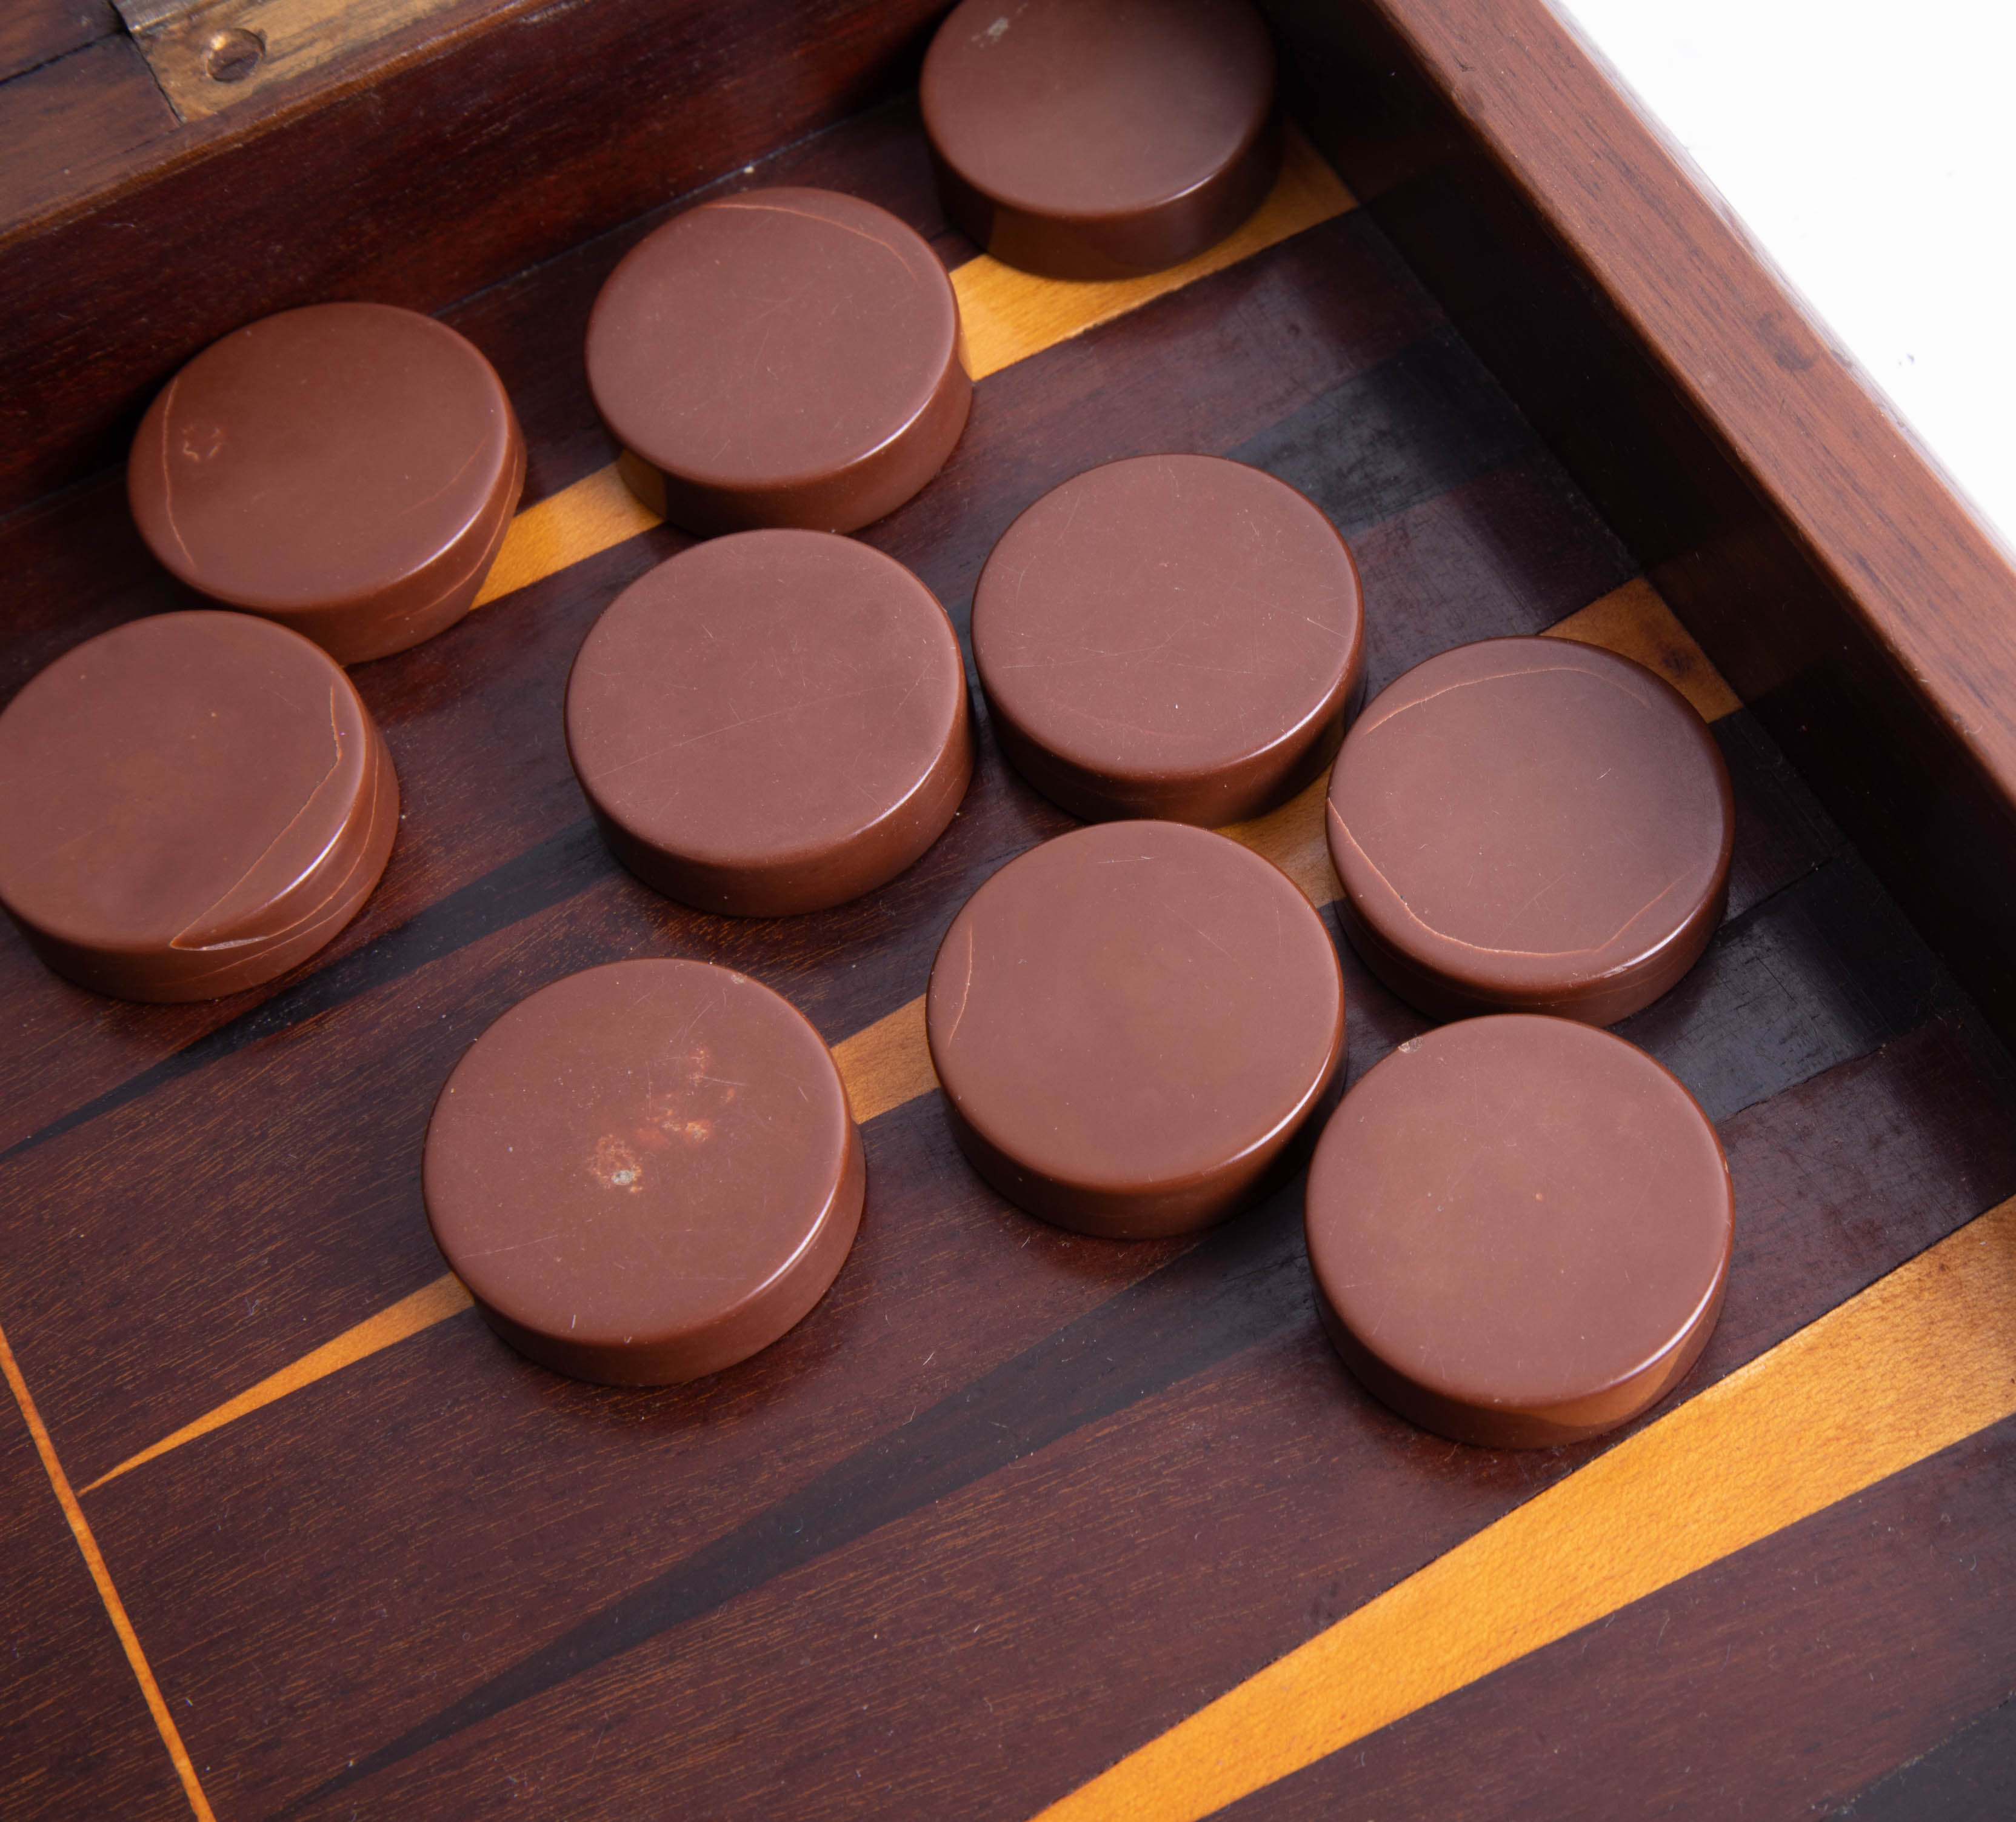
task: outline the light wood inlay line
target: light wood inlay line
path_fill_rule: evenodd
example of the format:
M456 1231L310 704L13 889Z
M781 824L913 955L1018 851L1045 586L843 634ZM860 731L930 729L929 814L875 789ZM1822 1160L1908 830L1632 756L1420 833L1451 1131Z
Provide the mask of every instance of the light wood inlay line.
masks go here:
M1854 1494L2016 1412L2016 1198L2011 1198L1456 1548L1192 1716L1041 1814L1039 1822L1195 1822L1539 1648Z
M480 607L657 527L662 521L628 489L613 463L516 514L495 560L472 606Z
M1609 649L1646 666L1674 686L1707 722L1716 721L1741 708L1741 702L1648 580L1640 576L1549 628L1543 636L1564 638Z
M921 996L833 1046L833 1053L856 1121L864 1122L935 1089L939 1086L930 1059L925 1028L925 999Z
M1262 208L1232 236L1183 265L1139 278L1114 282L1082 283L1034 277L981 256L954 270L950 277L959 304L967 369L976 381L1244 259L1357 206L1348 189L1298 130L1290 127L1281 175ZM650 530L662 521L629 493L613 463L523 510L514 519L474 605L481 607Z
M4 1332L0 1328L0 1366L28 1428L48 1478L198 1822L214 1822L214 1814L88 1523L81 1510Z
M186 1425L117 1465L81 1489L87 1494L144 1463L259 1409L471 1306L471 1298L452 1273L402 1298Z
M432 1282L115 1467L82 1489L88 1494L117 1477L469 1308L469 1295L451 1273ZM1711 719L1741 704L1652 587L1641 579L1625 585L1557 624L1548 633L1604 646L1646 664L1679 687ZM864 1122L937 1088L925 1035L925 998L922 995L833 1046L855 1120ZM1329 855L1323 822L1327 778L1319 778L1287 804L1259 818L1221 830L1282 868L1320 911L1341 891Z
M981 255L950 275L959 305L969 373L976 381L1252 256L1356 206L1355 197L1298 130L1289 125L1282 168L1273 189L1258 211L1230 236L1181 266L1122 280L1079 282L1038 277Z

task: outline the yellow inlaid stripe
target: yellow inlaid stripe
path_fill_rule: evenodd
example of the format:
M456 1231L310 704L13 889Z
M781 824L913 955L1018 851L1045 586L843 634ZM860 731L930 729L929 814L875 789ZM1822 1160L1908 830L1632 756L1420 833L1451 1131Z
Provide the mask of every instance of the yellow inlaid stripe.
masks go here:
M215 1822L213 1812L88 1521L82 1511L5 1334L0 1329L0 1367L24 1419L58 1503L66 1518L198 1822Z
M458 1278L450 1272L373 1316L228 1401L117 1464L81 1489L87 1494L144 1464L262 1408L472 1306L472 1299ZM837 1044L833 1050L856 1120L866 1121L936 1087L923 1034L923 999L920 997Z
M471 1306L471 1299L457 1278L449 1273L402 1298L107 1471L82 1489L86 1494L156 1457L274 1402Z
M1647 666L1674 686L1706 721L1714 722L1737 710L1741 702L1648 580L1641 577L1604 596L1546 630L1543 636L1563 638L1607 648Z
M983 255L956 269L950 276L959 305L967 369L976 381L1239 261L1356 206L1349 192L1297 129L1290 127L1280 176L1262 207L1234 234L1183 265L1137 279L1086 283L1041 278L1017 271ZM629 492L613 463L517 513L474 604L479 607L648 531L662 521Z
M1319 911L1333 902L1341 892L1327 846L1325 809L1330 778L1327 770L1287 803L1259 818L1224 826L1219 832L1252 849L1288 875Z
M662 521L628 489L613 463L517 513L513 520L495 560L473 605L477 608L658 526Z
M1042 1812L1040 1822L1194 1822L1533 1651L1873 1485L2016 1412L2016 1199L2011 1199L1435 1561Z
M1356 206L1352 194L1297 128L1288 128L1282 170L1269 197L1241 228L1184 265L1143 276L1111 281L1069 281L1031 275L983 255L954 270L951 279L959 302L969 372L976 381L1260 252Z
M452 1274L446 1274L109 1471L82 1490L88 1493L117 1476L468 1308L468 1295ZM1740 706L1654 589L1642 582L1626 585L1559 623L1550 632L1608 647L1648 664L1697 702ZM925 998L922 995L833 1046L855 1118L864 1122L937 1088L925 1035ZM1329 855L1323 823L1327 779L1318 779L1287 805L1263 816L1222 830L1282 868L1319 909L1333 902L1340 890Z
M930 1060L925 1032L925 999L921 996L835 1046L833 1052L856 1121L865 1122L935 1089L938 1083Z

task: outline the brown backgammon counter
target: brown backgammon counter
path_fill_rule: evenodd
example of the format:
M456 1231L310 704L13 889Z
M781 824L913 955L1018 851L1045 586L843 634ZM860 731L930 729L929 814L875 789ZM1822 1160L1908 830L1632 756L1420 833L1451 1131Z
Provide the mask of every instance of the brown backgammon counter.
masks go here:
M1294 114L1365 201L1297 133L1275 196L1231 243L1172 274L1089 289L1006 272L945 225L908 82L928 9L658 9L698 103L684 132L594 156L630 117L561 72L517 175L404 247L311 231L322 290L434 308L497 367L527 437L525 501L477 607L436 639L351 673L398 769L405 819L382 886L330 947L272 985L214 1003L139 1006L67 986L0 931L0 1817L748 1817L1286 1818L2003 1814L2016 1763L2016 1079L1989 946L2011 805L1994 781L2015 718L1975 629L1930 593L1903 630L1876 611L1901 571L1842 555L1823 500L1751 462L1737 422L1651 386L1684 365L1658 322L1546 259L1600 265L1571 176L1539 188L1504 112L1514 63L1556 97L1593 75L1521 5L1388 3L1272 11ZM653 894L610 855L568 767L562 693L581 639L618 592L688 542L625 491L585 382L581 342L596 290L678 189L845 189L907 221L953 272L975 386L968 428L938 478L860 537L916 571L959 628L992 542L1037 498L1095 463L1169 450L1236 457L1291 482L1348 538L1364 584L1367 694L1451 645L1550 632L1638 657L1702 711L1730 775L1737 830L1725 919L1691 974L1617 1029L1679 1078L1713 1121L1735 1185L1735 1234L1721 1322L1672 1396L1618 1434L1550 1450L1470 1449L1413 1428L1358 1387L1324 1334L1303 1253L1301 1181L1208 1233L1122 1242L1050 1227L1010 1208L964 1161L931 1075L923 1000L937 947L970 894L1035 843L1077 826L1006 765L976 693L974 783L949 830L909 872L851 904L785 920L712 917ZM486 1026L562 975L647 956L715 962L783 994L834 1051L867 1160L860 1233L824 1302L758 1356L692 1385L620 1390L556 1377L500 1343L434 1250L421 1201L422 1138L441 1083ZM214 223L232 321L107 337L10 496L0 700L84 638L180 603L130 524L111 432L195 347L290 296ZM509 5L405 42L365 88L250 103L269 153L323 158L358 95L436 107L450 76L552 45L548 13ZM1320 781L1231 836L1281 866L1337 933ZM1429 1028L1342 947L1350 1082ZM1719 372L1774 346L1787 421L1811 425L1809 331L1753 315ZM454 163L383 171L373 221L492 167L479 132ZM1558 297L1594 314L1588 373L1637 378L1567 389ZM608 0L563 13L591 49L622 46L639 9ZM243 151L216 135L153 185L193 186ZM580 209L521 206L542 155ZM41 245L75 252L88 222L50 204ZM1640 155L1599 95L1571 118ZM1971 664L1980 699L1940 718L1953 668ZM229 207L269 238L254 182ZM1849 435L1821 453L1868 479Z

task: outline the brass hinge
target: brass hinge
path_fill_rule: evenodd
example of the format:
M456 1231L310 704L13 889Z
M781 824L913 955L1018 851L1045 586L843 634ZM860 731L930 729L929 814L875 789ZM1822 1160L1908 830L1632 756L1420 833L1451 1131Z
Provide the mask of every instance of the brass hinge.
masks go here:
M457 0L113 0L117 11L178 117L185 121L211 115L365 47L414 21L456 4Z

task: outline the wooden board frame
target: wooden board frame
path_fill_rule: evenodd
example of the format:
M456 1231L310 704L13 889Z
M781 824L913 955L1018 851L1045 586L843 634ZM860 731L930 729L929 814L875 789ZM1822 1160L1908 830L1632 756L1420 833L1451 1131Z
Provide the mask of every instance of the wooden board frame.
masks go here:
M934 238L988 349L970 433L941 483L864 536L924 573L956 614L993 533L1072 466L1154 447L1232 449L1319 490L1366 564L1377 680L1456 638L1542 630L1623 649L1666 672L1715 724L1744 804L1734 913L1699 970L1625 1031L1698 1087L1725 1136L1739 1186L1741 1251L1723 1323L1679 1394L1623 1438L1531 1457L1449 1449L1373 1406L1337 1366L1309 1309L1291 1194L1198 1244L1103 1248L1040 1229L977 1186L945 1135L916 1014L934 934L979 878L1067 820L1018 784L990 743L959 825L910 877L832 916L765 928L697 918L627 880L581 820L551 709L572 645L611 592L684 542L612 486L575 355L593 286L650 218L539 264L446 312L505 369L533 441L533 484L488 605L437 642L358 673L401 763L411 819L380 894L330 949L272 990L212 1006L136 1009L71 994L0 944L16 1045L2 1065L0 1399L0 1710L30 1754L0 1747L0 1815L476 1814L517 1799L571 1819L679 1799L690 1813L884 1814L1313 1819L1374 1792L1377 1813L1622 1815L1680 1803L1917 1814L1964 1784L2008 1788L2016 1602L2016 1067L1652 585L1687 590L1684 560L1645 574L1587 502L1632 527L1645 503L1604 466L1641 459L1644 429L1550 405L1550 362L1509 340L1482 274L1545 329L1554 286L1618 319L1590 362L1661 395L1643 321L1600 303L1498 142L1442 117L1421 46L1410 90L1391 40L1356 67L1425 110L1364 144L1305 86L1314 131L1378 200L1381 220L1319 181L1194 269L1114 297L1018 284L935 219L915 124L897 102L773 157L750 181L828 182L875 196ZM410 1179L427 1095L482 1022L546 978L618 953L671 951L744 966L800 1000L834 1046L870 1150L871 1217L835 1294L780 1346L711 1385L613 1395L543 1375L488 1336L427 1244ZM90 631L172 603L126 523L113 473L0 524L0 549L31 585L0 654L0 689ZM1323 904L1334 892L1312 797L1235 831ZM1420 1025L1345 952L1355 1076ZM1305 81L1355 29L1398 30L1390 5L1276 20ZM1448 211L1500 236L1424 290L1394 245L1433 272ZM1727 436L1690 407L1682 419L1772 524ZM480 210L468 247L424 250L445 269L510 244ZM1774 673L1748 672L1775 720L1792 712ZM904 49L862 66L865 87L900 79ZM1712 1795L1692 1778L1704 1743L1728 1769ZM700 1745L657 1737L673 1702ZM1799 1753L1778 1753L1771 1727L1812 1728ZM1523 419L1464 338L1515 384Z
M1310 132L1643 563L1672 607L1804 772L2007 1036L2016 1033L2016 574L2009 553L1960 502L1916 444L1802 311L1772 268L1544 0L1281 0L1269 5Z

